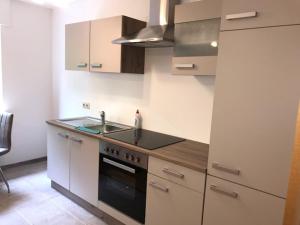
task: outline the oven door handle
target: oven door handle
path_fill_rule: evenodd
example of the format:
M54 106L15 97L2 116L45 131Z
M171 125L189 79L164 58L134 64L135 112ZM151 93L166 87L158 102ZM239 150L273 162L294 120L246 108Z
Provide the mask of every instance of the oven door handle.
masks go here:
M107 158L103 157L103 162L107 163L120 169L124 170L133 174L135 174L135 169L132 168L127 166L114 161Z

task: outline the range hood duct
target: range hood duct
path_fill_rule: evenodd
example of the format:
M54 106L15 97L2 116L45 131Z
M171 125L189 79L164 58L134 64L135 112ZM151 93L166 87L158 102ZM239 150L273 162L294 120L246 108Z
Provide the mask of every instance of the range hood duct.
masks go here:
M174 21L175 5L179 3L179 0L149 0L150 4L149 21L147 27L132 35L128 36L124 36L112 41L112 43L117 44L150 48L161 47L170 47L174 46Z

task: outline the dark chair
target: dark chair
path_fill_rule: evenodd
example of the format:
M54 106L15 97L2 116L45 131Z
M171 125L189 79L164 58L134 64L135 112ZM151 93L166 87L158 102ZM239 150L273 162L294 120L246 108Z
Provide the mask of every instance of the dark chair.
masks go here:
M13 114L5 112L0 114L0 157L3 155L7 154L10 151L11 147L11 135L13 120ZM10 192L10 190L9 185L5 177L1 168L0 166L0 177L5 183L7 187L8 191L9 194Z

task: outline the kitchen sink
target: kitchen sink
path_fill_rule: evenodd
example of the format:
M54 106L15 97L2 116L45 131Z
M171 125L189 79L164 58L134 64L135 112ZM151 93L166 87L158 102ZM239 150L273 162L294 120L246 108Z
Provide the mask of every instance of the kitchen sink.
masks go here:
M109 133L113 132L126 130L131 129L131 127L112 122L110 122L106 121L104 125L102 124L101 120L96 118L90 117L83 117L79 118L65 119L57 120L60 122L74 127L79 130L87 132L96 134L99 133Z
M101 120L96 118L90 117L80 117L80 118L62 119L58 120L59 122L75 127L84 127L100 125L101 124Z
M87 126L86 128L93 130L100 131L100 133L109 133L119 131L130 129L131 129L130 127L122 125L112 123L108 123L103 125Z

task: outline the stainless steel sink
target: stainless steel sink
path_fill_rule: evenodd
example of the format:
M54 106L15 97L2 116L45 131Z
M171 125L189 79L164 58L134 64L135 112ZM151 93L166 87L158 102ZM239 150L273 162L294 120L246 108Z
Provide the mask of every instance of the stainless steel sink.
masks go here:
M130 127L122 125L112 123L108 123L103 125L89 126L85 127L92 130L99 130L101 134L102 133L109 133L119 131L130 129L131 129Z
M96 118L90 117L82 117L78 118L63 119L57 120L60 122L71 126L76 127L82 126L83 127L99 125L101 124L101 120Z
M82 118L78 118L64 119L58 120L59 122L75 127L83 127L96 132L92 132L95 133L98 131L101 133L108 133L125 130L131 129L131 127L123 125L116 123L105 121L107 122L103 125L100 119L95 118L91 117L80 117Z

